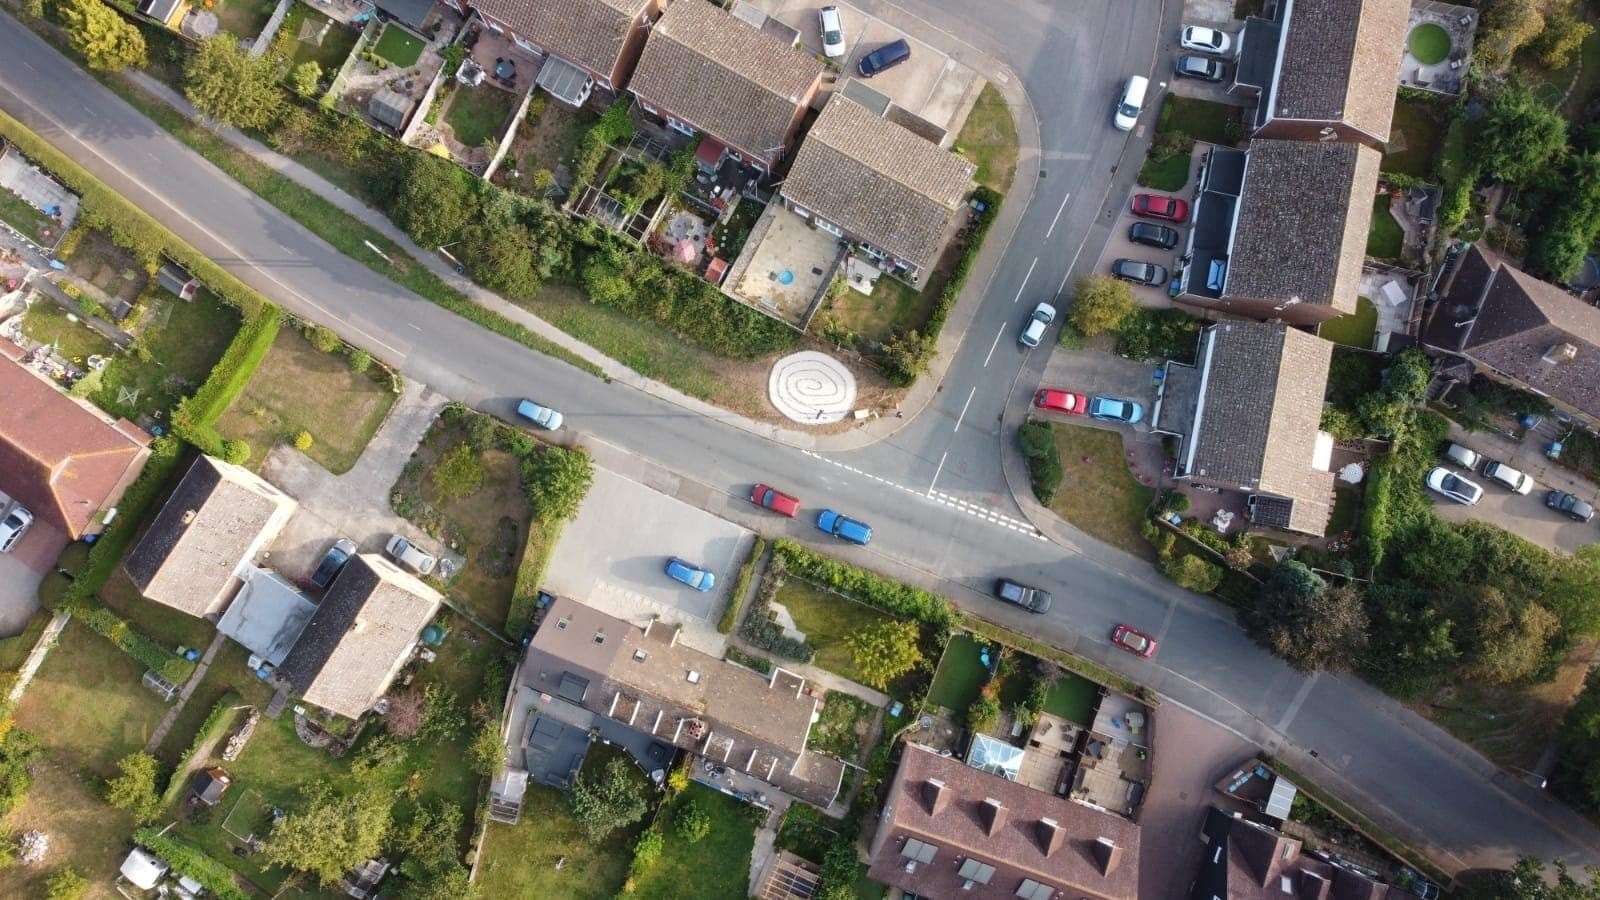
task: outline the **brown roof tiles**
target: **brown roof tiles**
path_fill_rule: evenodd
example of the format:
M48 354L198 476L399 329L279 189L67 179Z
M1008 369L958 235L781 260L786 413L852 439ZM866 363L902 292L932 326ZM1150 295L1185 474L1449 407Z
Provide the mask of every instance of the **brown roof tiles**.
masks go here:
M468 0L471 6L484 15L508 26L514 33L542 48L603 78L611 78L635 21L653 0Z
M1343 122L1372 136L1378 143L1388 142L1395 102L1396 83L1409 26L1410 4L1405 0L1285 0L1290 3L1287 35L1272 100L1274 118Z

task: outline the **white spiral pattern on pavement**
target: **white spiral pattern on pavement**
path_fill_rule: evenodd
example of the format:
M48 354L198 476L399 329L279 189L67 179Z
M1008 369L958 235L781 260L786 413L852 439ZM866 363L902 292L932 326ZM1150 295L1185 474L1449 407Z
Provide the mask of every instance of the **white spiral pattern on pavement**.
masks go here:
M773 405L788 418L801 424L828 424L840 421L852 410L856 397L855 379L842 362L822 352L803 351L782 358L775 363L769 376L769 397Z

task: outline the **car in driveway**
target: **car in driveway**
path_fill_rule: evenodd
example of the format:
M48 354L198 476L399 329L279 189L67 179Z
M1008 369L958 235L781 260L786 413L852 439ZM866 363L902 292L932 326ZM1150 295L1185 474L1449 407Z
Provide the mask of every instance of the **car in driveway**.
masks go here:
M1179 243L1180 236L1177 230L1168 226L1147 222L1135 222L1129 225L1128 237L1131 242L1170 251Z
M1046 613L1052 608L1053 598L1050 593L1039 588L1025 585L1006 578L1001 578L996 581L994 589L995 595L1001 600L1021 607L1031 612L1041 614Z
M836 58L844 55L846 51L841 15L837 6L825 6L819 10L818 16L820 33L824 55L829 58Z
M1548 507L1564 514L1578 522L1586 523L1592 520L1595 511L1593 505L1568 492L1552 489L1545 496L1545 503Z
M1138 423L1142 419L1143 409L1140 403L1097 394L1089 401L1088 414L1094 419L1130 425Z
M1474 482L1455 474L1445 467L1437 466L1428 473L1425 480L1427 487L1455 502L1474 506L1482 497L1482 488Z
M560 429L564 420L563 415L554 409L537 403L529 399L523 399L518 403L516 411L519 416L541 429L554 431Z
M1038 347L1048 326L1053 322L1056 314L1055 308L1050 304L1041 302L1034 309L1019 336L1019 343L1028 348Z
M1483 458L1480 453L1455 443L1450 443L1445 452L1445 457L1457 465L1469 471L1476 470Z
M800 501L792 496L784 493L764 483L757 483L752 488L749 498L752 503L775 512L786 517L793 518L797 515L800 507Z
M1140 260L1122 258L1114 261L1111 267L1111 274L1119 279L1149 286L1164 285L1169 277L1166 267Z
M437 563L436 558L415 545L399 534L393 534L385 544L386 553L404 566L421 575L431 574Z
M665 565L665 572L669 577L690 587L702 593L711 591L715 585L715 577L713 573L690 564L679 558L672 556Z
M1499 461L1491 461L1484 466L1482 473L1488 479L1516 493L1525 495L1531 492L1534 484L1532 477Z
M1225 65L1220 61L1209 57L1193 55L1187 55L1178 57L1175 63L1175 76L1210 82L1219 82L1223 80L1225 72Z
M882 46L861 58L857 65L858 74L863 78L871 78L907 61L911 55L910 47L906 39L899 39Z
M1130 203L1130 212L1136 216L1178 223L1187 221L1189 210L1187 200L1155 194L1141 193L1134 195Z
M1196 25L1188 25L1183 28L1180 37L1180 46L1186 50L1219 55L1227 54L1232 46L1232 39L1229 34L1214 28Z
M817 515L816 526L819 530L854 544L865 545L869 543L872 533L871 527L867 524L843 515L831 509L824 509Z
M1054 388L1040 388L1034 395L1034 404L1036 408L1072 415L1081 415L1086 412L1087 400L1085 394Z
M1126 624L1119 624L1114 627L1111 636L1111 640L1113 644L1123 649L1145 658L1153 657L1160 643L1152 637Z
M21 538L33 521L33 516L30 511L20 505L12 505L10 509L0 521L0 552L8 552L20 542Z
M356 554L357 548L354 542L346 538L339 538L326 553L310 577L311 584L318 589L327 589L352 556Z

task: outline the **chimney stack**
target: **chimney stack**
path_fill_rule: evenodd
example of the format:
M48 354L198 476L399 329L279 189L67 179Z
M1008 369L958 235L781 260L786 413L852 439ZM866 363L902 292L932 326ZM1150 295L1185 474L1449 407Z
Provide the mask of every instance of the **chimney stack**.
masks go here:
M1110 876L1119 864L1122 856L1122 851L1112 839L1103 836L1097 838L1092 850L1094 858L1103 876Z
M990 837L996 835L1006 822L1007 816L1007 810L998 800L991 798L986 798L979 808L980 819L985 826L986 832Z
M1561 342L1550 347L1541 360L1546 363L1553 365L1574 360L1577 354L1577 348L1571 342Z
M1054 818L1041 818L1038 823L1037 834L1042 851L1047 858L1057 851L1064 842L1065 832Z
M948 807L950 792L941 780L929 778L923 785L923 795L926 806L930 815L939 815Z

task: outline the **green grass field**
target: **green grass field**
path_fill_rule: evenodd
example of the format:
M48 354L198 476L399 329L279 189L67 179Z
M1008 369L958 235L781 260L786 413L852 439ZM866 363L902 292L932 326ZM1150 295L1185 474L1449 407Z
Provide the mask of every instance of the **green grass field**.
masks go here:
M373 46L373 53L400 68L408 68L416 64L425 45L422 40L399 25L392 23L387 23Z
M1003 97L993 84L985 84L954 145L954 149L977 164L976 178L977 182L1003 194L1009 189L1014 176L1018 155L1018 139L1014 121Z
M90 355L110 356L116 348L106 339L80 322L68 318L69 312L51 299L40 298L28 307L22 318L22 332L32 340L54 345L61 354L82 367Z
M139 340L149 352L149 362L132 353L117 355L100 375L98 388L89 396L99 407L118 415L137 420L141 415L170 413L177 403L200 385L227 348L240 324L238 312L204 289L191 301L185 302L163 293L147 300L153 307L144 313L139 329Z
M1399 223L1395 220L1390 212L1391 198L1385 193L1374 198L1372 218L1367 245L1367 255L1380 260L1393 261L1399 259L1403 250L1404 232Z
M458 87L451 96L450 104L444 115L444 122L449 125L458 141L469 147L477 147L489 140L497 140L515 107L517 98L509 92L485 83L473 88Z
M1122 438L1118 432L1084 426L1051 423L1057 450L1064 472L1063 486L1053 498L1051 509L1074 526L1100 540L1146 559L1154 559L1153 549L1139 531L1154 493L1133 477L1125 460Z
M772 601L784 606L793 618L798 629L804 632L816 652L813 664L857 682L862 680L845 641L848 635L861 628L891 618L878 610L820 589L791 577L777 592Z
M1091 725L1099 694L1099 686L1074 673L1065 673L1047 692L1044 707L1045 711L1086 727Z
M657 863L638 875L632 896L644 900L676 900L692 896L698 900L745 900L749 895L749 870L754 841L753 808L729 796L693 782L661 812L668 819L662 831L665 843ZM690 844L681 838L671 824L675 809L692 802L707 812L712 824L710 832L699 841Z
M961 714L976 699L990 675L981 662L978 642L965 632L952 635L947 644L928 694L928 702Z

